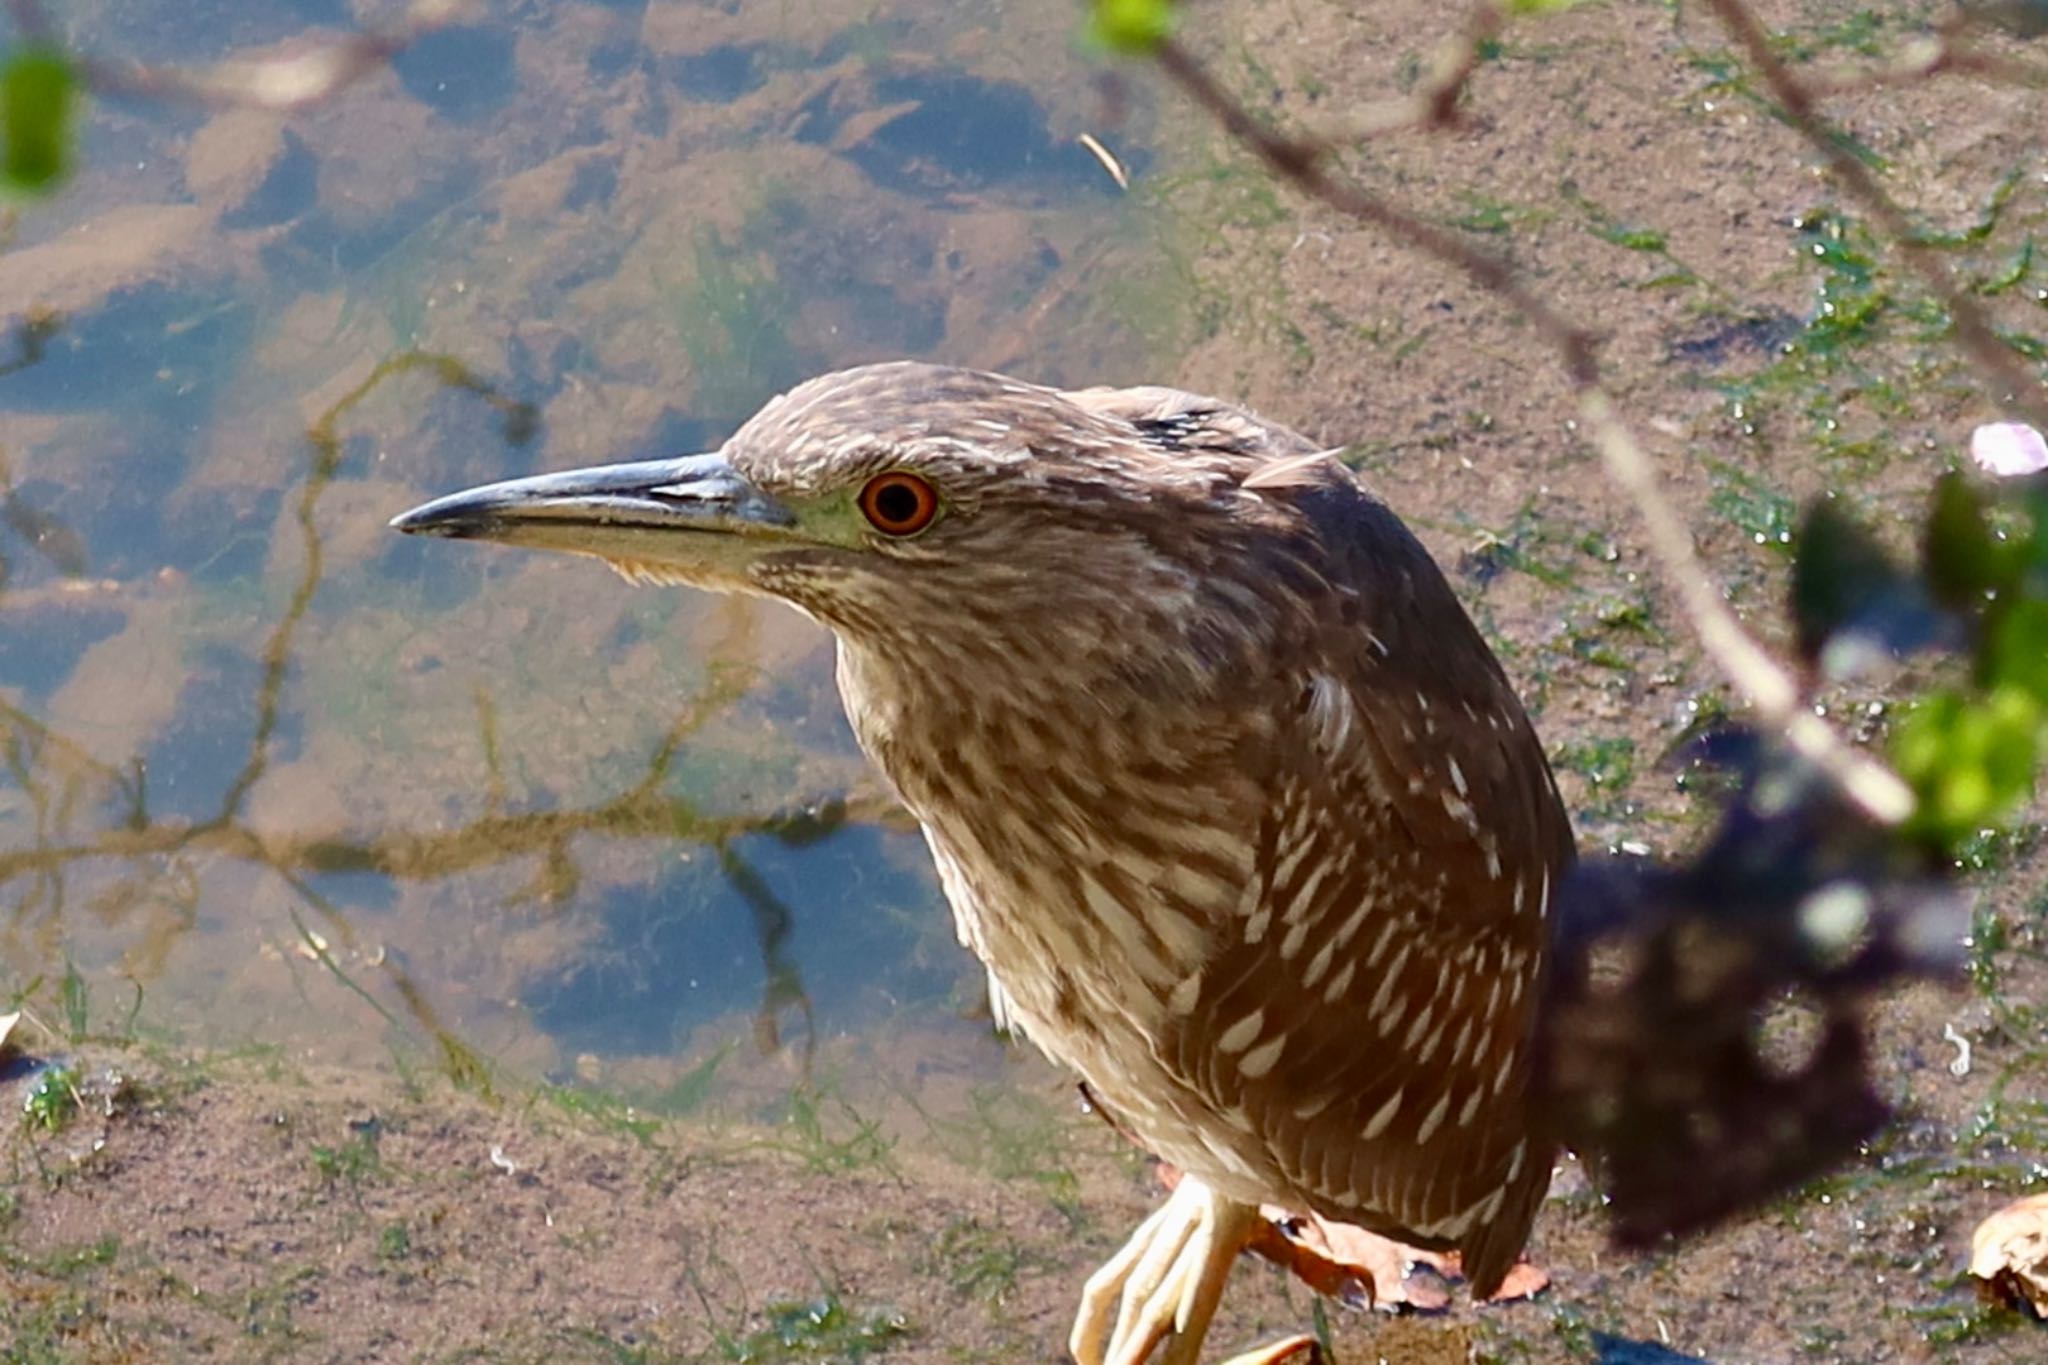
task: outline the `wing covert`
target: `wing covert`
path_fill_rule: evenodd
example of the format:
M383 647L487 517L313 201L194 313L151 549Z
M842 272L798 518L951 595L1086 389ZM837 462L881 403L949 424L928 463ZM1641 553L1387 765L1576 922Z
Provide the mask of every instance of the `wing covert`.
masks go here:
M1474 1276L1511 1264L1540 1191L1528 1192L1548 1157L1528 1148L1522 1105L1531 1017L1543 969L1549 896L1572 856L1570 830L1538 741L1507 678L1427 552L1398 519L1331 460L1315 478L1292 477L1270 494L1300 517L1302 551L1327 585L1288 664L1293 709L1272 752L1259 852L1259 885L1237 940L1218 945L1182 1025L1166 1035L1174 1060L1220 1108L1246 1111L1273 1159L1317 1211L1445 1245L1485 1246Z

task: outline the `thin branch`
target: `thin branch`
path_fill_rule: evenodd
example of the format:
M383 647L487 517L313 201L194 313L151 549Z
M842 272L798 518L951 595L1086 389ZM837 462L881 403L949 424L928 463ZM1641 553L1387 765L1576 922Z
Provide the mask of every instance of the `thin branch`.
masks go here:
M1469 11L1464 26L1445 41L1416 90L1406 97L1377 102L1343 120L1322 135L1331 142L1356 142L1396 132L1412 130L1435 131L1459 125L1458 106L1469 80L1479 64L1483 46L1498 35L1506 19L1499 0L1482 0Z
M1702 646L1766 723L1780 732L1792 749L1827 774L1859 806L1883 824L1899 824L1912 814L1915 800L1906 784L1887 767L1851 745L1808 707L1794 679L1742 626L1698 556L1689 533L1661 489L1652 463L1618 415L1606 390L1595 384L1580 388L1579 410L1610 477L1633 499L1651 545Z
M1574 386L1598 382L1591 335L1574 326L1523 285L1511 265L1446 229L1371 195L1353 183L1334 178L1327 169L1330 147L1316 142L1286 137L1258 121L1179 45L1167 39L1154 52L1159 65L1199 104L1217 118L1232 136L1249 147L1283 177L1339 212L1375 227L1459 269L1481 287L1504 297L1562 352Z
M1815 71L1801 82L1813 98L1830 98L1919 82L1943 74L1969 74L2009 85L2048 89L2048 69L1984 52L1961 43L1932 38L1912 42L1894 62L1872 67Z
M1836 180L1863 204L1912 270L1918 273L1952 318L1958 341L1978 367L2006 390L1992 397L2013 406L2037 428L2048 428L2048 394L2020 356L1999 337L1976 298L1959 288L1942 257L1919 240L1919 228L1889 196L1866 165L1850 153L1815 107L1815 96L1778 57L1765 30L1743 0L1706 0L1707 5L1741 48L1773 94L1789 122L1824 159Z
M1610 476L1634 503L1650 545L1705 651L1761 717L1797 752L1830 776L1871 818L1886 824L1900 823L1914 810L1910 789L1885 766L1853 746L1806 707L1795 678L1745 631L1700 561L1684 523L1663 493L1653 465L1622 419L1600 380L1591 335L1566 319L1525 286L1508 263L1447 230L1328 173L1329 147L1287 137L1259 122L1182 48L1168 39L1154 51L1158 63L1185 92L1279 175L1318 201L1459 270L1481 288L1506 299L1558 350L1584 422Z
M1969 41L1979 22L1974 11L1959 6L1937 19L1930 34L1906 43L1899 55L1888 63L1863 68L1816 69L1801 80L1806 90L1813 98L1829 98L1921 81L1943 73L1966 73L2014 85L2048 88L2048 69L1988 53Z

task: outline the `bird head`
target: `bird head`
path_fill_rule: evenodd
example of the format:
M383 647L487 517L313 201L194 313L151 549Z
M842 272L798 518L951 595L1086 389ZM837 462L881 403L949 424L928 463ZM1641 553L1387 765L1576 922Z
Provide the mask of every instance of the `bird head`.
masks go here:
M1182 396L1163 390L1063 392L969 370L897 362L824 375L771 402L715 453L604 466L490 484L434 500L393 520L400 531L567 551L603 559L631 579L780 598L830 625L846 640L882 651L1018 656L1078 649L1103 656L1104 637L1153 640L1182 659L1202 616L1246 606L1198 600L1241 575L1218 575L1216 560L1244 547L1263 500L1240 485L1260 463L1222 439L1204 447L1173 440L1172 418L1141 416Z

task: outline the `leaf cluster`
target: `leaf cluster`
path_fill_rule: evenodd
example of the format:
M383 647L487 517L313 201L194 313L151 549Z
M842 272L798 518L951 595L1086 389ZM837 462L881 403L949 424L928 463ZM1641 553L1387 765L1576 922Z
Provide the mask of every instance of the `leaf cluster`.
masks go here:
M1932 649L1958 652L1967 663L1963 678L1934 688L1913 702L1892 728L1889 757L1916 793L1917 807L1906 833L1943 855L2011 816L2034 794L2036 769L2048 740L2048 481L2016 479L1988 489L1953 471L1937 482L1921 533L1921 563L1917 572L1898 565L1873 536L1833 499L1809 507L1802 524L1792 586L1792 610L1803 663L1823 677L1855 673L1874 653L1901 656Z

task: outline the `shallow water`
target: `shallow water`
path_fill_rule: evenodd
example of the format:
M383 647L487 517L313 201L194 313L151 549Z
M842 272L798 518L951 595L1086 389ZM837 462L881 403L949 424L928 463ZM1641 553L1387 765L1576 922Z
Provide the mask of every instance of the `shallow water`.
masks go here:
M483 1057L528 1075L603 1081L651 1096L715 1061L722 1081L787 1085L823 1040L911 1025L988 1055L977 970L958 949L920 844L863 768L838 713L825 635L776 609L624 586L598 567L398 538L384 521L433 493L523 472L712 447L768 396L817 371L897 355L1017 367L1047 379L1141 379L1160 323L1117 304L1172 227L1164 208L1120 191L1075 135L1094 130L1136 168L1151 164L1147 108L1070 51L1070 14L922 3L739 6L679 3L553 5L430 35L331 103L293 117L103 102L90 113L75 182L21 214L0 278L12 362L0 368L0 563L0 969L13 990L76 972L101 1020L342 1062ZM317 1L284 8L109 3L75 10L74 41L95 52L201 64L351 21Z

